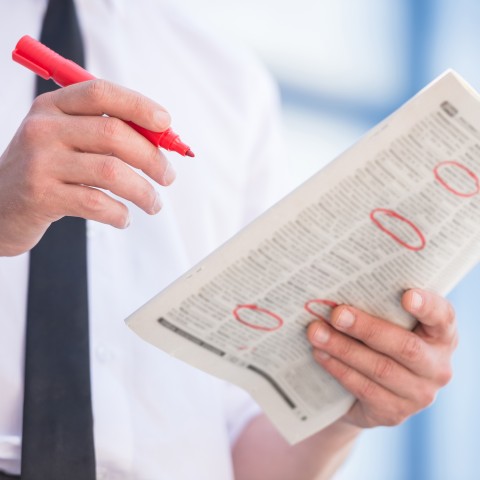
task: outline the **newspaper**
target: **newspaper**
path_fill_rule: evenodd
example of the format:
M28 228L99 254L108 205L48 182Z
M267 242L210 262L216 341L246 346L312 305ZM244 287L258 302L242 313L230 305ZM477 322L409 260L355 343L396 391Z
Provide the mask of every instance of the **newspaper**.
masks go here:
M448 71L376 127L350 149L296 189L129 317L126 323L142 338L181 360L242 387L252 395L287 440L296 443L321 429L347 412L355 399L312 359L311 347L306 338L306 327L313 319L327 316L331 307L340 304L350 304L407 328L413 328L415 321L400 306L401 295L408 288L421 287L445 294L476 264L480 249L480 96L453 71Z

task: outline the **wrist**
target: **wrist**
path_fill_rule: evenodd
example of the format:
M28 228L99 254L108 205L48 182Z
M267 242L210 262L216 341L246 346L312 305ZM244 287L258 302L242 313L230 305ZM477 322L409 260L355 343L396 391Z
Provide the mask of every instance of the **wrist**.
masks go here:
M322 430L320 434L322 433L332 439L337 438L341 442L349 443L349 441L352 441L358 437L358 436L363 430L362 428L349 422L344 416Z

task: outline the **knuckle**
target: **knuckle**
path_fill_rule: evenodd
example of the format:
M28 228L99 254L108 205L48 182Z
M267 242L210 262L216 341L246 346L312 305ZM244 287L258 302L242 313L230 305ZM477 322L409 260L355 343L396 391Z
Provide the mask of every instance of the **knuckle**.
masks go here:
M33 112L38 111L43 109L46 103L46 99L45 98L46 94L42 94L34 98L31 105L30 111Z
M340 344L338 347L338 356L340 360L343 360L348 359L351 357L353 348L353 340L350 339L345 337L343 341L339 342Z
M387 416L384 419L382 423L386 426L390 427L397 426L403 423L408 417L408 413L403 410L405 409L399 408L398 408L392 412Z
M103 117L101 124L101 135L107 139L111 139L117 136L118 132L122 125L121 120L113 117Z
M96 104L102 104L106 98L112 94L113 90L112 84L104 80L100 79L95 79L88 82L86 86L86 94L90 101Z
M149 145L147 151L145 152L146 160L146 169L154 168L158 168L160 164L159 163L159 157L158 148L154 147L153 145ZM167 169L165 165L164 170Z
M377 385L369 379L365 377L362 381L358 388L357 395L358 398L363 401L369 401L376 396L378 389Z
M391 359L384 357L380 357L376 362L374 368L374 377L383 380L391 377L394 369L394 363Z
M148 208L152 207L153 204L155 200L155 195L156 195L153 189L150 185L144 185L144 186L140 188L138 192L140 204Z
M146 98L139 94L136 93L131 96L130 103L130 110L132 114L133 118L134 117L142 116L145 111L146 111L147 107L147 103Z
M125 226L129 217L129 213L127 207L122 204L117 204L111 213L111 225L118 227L116 228L121 228Z
M39 139L41 138L51 130L51 123L46 115L35 114L35 115L30 114L22 121L22 126L20 132L22 142L26 144L33 144L38 143Z
M420 339L414 334L408 334L401 347L400 352L403 358L411 362L416 362L422 359L424 355L424 349L423 344Z
M351 376L352 371L349 367L343 364L337 364L334 372L331 372L337 379L343 383L348 383L348 381Z
M98 173L103 180L110 184L115 183L118 177L118 163L114 157L110 156L104 156L99 163L98 168Z
M453 376L453 372L451 367L447 365L447 367L442 368L439 372L437 376L437 380L440 386L444 386L448 384L451 380Z
M84 207L87 211L91 212L96 213L104 209L103 195L100 191L94 188L89 188L85 193L83 201Z
M433 388L425 387L419 392L418 400L419 398L419 410L427 407L431 405L435 400L436 396L436 392Z
M52 98L54 94L52 93L54 92L49 92L36 96L32 102L32 104L30 110L34 112L43 110L46 108L51 107L53 102Z
M368 323L362 333L361 338L367 343L374 341L378 338L381 333L380 328L380 326L373 323Z

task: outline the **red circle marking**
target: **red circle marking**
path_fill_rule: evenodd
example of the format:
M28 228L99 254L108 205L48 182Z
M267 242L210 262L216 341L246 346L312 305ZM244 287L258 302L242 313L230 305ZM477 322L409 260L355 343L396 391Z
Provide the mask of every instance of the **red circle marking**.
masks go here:
M266 309L257 306L253 304L246 304L242 305L238 305L233 311L234 316L237 321L253 329L258 330L269 332L275 331L283 326L284 322L282 318L276 314ZM241 318L239 312L241 309L251 310L259 312L265 314L276 320L276 326L270 327L253 324Z
M391 210L380 208L378 208L373 210L370 214L370 218L377 227L392 238L398 243L402 246L410 250L415 251L419 251L423 249L426 245L426 241L424 236L417 226L407 219L398 213ZM420 245L418 246L408 244L392 232L385 227L375 216L377 213L384 214L390 217L395 218L409 225L416 234L420 240Z
M312 304L322 304L332 308L338 307L338 303L325 299L314 299L306 302L304 306L305 310L311 314L324 321L327 321L324 317L313 310L310 306Z
M444 161L435 166L433 171L436 179L445 189L458 196L466 198L476 195L480 192L480 183L478 178L476 174L464 165L456 161ZM469 176L473 179L475 186L475 190L471 192L461 192L456 190L445 181L441 176L439 172L440 169L446 166L451 166L462 170Z

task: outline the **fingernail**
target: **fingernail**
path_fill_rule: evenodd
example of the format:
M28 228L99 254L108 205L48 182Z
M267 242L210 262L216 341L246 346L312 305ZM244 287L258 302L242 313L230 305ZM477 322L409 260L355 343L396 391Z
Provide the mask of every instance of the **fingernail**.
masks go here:
M174 181L176 177L176 173L172 166L170 162L169 161L163 175L163 181L165 185L169 185Z
M158 191L156 191L155 194L155 199L152 211L153 214L158 213L161 209L163 205L162 201L161 200L160 195Z
M156 128L156 130L161 131L166 130L169 126L171 122L171 118L168 112L161 110L157 110L154 114L154 120Z
M355 320L355 316L354 315L349 309L345 308L341 311L341 312L334 325L343 329L346 329L352 326Z
M422 307L423 303L423 298L418 292L414 291L411 296L411 302L410 306L412 310L416 311L420 309Z
M128 211L127 216L127 218L126 219L123 227L124 229L128 227L130 224L131 219L130 218L130 214Z
M315 332L314 333L314 342L320 344L325 344L328 340L330 336L329 332L326 328L322 326L318 326Z

